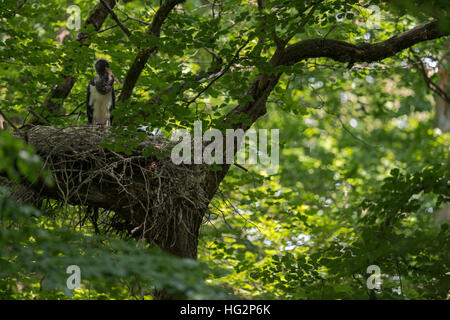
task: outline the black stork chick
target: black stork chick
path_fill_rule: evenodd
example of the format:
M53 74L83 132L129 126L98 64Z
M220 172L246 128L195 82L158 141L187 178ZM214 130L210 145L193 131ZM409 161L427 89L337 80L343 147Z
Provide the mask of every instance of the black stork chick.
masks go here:
M109 65L108 61L102 59L95 61L95 69L98 74L98 76L91 80L87 89L87 110L88 124L98 124L100 125L111 126L113 118L111 112L115 106L114 82L120 83L119 82L112 72Z

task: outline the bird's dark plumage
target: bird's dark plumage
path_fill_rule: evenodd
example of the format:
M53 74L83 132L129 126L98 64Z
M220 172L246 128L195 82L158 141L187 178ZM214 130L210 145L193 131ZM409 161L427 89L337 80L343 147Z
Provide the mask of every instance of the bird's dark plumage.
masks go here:
M98 74L98 76L91 80L87 89L87 99L86 104L87 108L86 110L89 124L98 124L111 126L113 118L111 112L115 106L114 82L117 81L110 69L109 64L106 60L100 59L95 64L95 69Z

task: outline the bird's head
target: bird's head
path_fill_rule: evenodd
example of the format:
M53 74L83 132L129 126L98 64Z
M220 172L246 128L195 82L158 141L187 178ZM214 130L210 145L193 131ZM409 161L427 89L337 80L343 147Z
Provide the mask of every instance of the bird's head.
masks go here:
M115 82L119 83L118 79L115 77L110 68L109 62L107 60L103 59L100 59L96 61L94 66L96 71L99 75L101 77L107 76L108 74L111 75Z

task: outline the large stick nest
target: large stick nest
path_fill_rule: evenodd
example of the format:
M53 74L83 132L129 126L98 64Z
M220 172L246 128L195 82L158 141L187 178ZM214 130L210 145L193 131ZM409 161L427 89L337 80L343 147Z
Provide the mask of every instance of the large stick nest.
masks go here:
M116 152L104 145L106 141L120 142L120 135L112 133L112 129L99 126L68 127L64 128L37 126L27 131L26 139L29 145L34 147L43 160L45 168L51 171L55 182L54 187L32 186L38 197L56 199L65 204L79 205L95 208L102 208L115 212L111 221L123 221L115 229L122 228L145 237L160 244L169 238L168 233L178 230L180 224L190 224L190 220L198 220L199 212L205 212L208 202L203 187L204 169L199 165L175 165L170 158L170 149L174 143L161 136L149 136L143 141L137 143L132 153ZM144 150L153 150L152 156L143 155Z

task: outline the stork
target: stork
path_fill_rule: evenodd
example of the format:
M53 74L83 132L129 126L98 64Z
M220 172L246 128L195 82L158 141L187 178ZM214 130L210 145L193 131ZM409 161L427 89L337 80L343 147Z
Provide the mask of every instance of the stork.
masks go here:
M87 107L86 111L87 111L88 124L96 124L100 125L111 126L113 118L111 111L114 109L115 105L114 82L120 83L113 74L107 61L103 59L98 59L94 65L98 76L91 80L87 89L87 102L86 100Z

